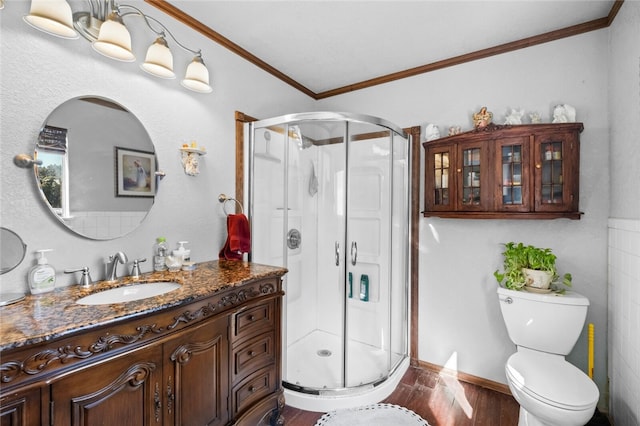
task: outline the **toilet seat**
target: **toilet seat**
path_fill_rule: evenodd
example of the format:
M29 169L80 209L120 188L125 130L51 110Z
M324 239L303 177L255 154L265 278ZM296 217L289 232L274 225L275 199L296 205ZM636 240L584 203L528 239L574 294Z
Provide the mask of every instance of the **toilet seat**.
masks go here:
M599 398L599 391L596 385L587 375L560 356L537 352L527 351L514 353L507 361L505 369L509 382L524 394L545 404L564 410L577 411L594 408Z

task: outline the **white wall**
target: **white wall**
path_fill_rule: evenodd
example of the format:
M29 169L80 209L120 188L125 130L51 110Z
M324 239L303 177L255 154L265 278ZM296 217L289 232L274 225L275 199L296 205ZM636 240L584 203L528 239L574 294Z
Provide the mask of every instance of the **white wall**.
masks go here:
M606 401L607 266L608 160L607 71L606 59L608 30L602 30L534 47L327 99L318 103L317 109L353 111L383 117L402 127L435 123L445 135L447 126L461 125L464 130L472 129L471 114L484 106L494 113L494 120L501 124L509 106L542 112L545 123L550 121L552 105L565 102L576 107L578 120L584 122L585 129L581 136L581 174L580 209L585 212L581 220L467 220L423 218L420 223L419 358L430 363L452 366L466 373L505 383L504 362L515 350L506 333L495 292L497 284L491 273L501 266L501 242L519 241L552 248L559 258L559 270L573 273L574 290L587 296L592 301L586 321L596 324L595 378L602 393L601 403ZM586 328L569 359L586 372L587 368Z
M235 189L235 129L234 114L236 110L262 118L310 108L312 100L223 48L165 16L156 9L141 2L134 3L150 15L159 19L173 31L186 34L179 41L193 48L202 48L205 62L210 70L213 93L206 95L184 90L178 80L161 80L143 72L137 63L121 63L98 55L84 39L66 40L50 36L26 25L21 17L29 12L29 1L8 1L0 14L1 59L0 96L1 165L0 169L1 225L18 233L28 246L27 258L18 268L1 276L0 289L5 292L27 289L26 273L33 264L33 251L42 248L55 249L47 258L57 269L58 284L65 285L77 282L79 278L64 274L62 269L89 266L94 279L102 279L103 258L122 249L130 259L149 257L156 237L163 234L173 247L178 240L189 240L193 261L215 260L226 236L225 221L217 196L222 192L233 196ZM34 182L32 171L15 167L12 162L14 154L32 153L39 130L48 115L56 106L73 97L90 94L110 98L126 107L139 118L155 143L159 166L167 175L160 184L156 201L143 225L126 237L110 241L93 241L73 235L59 223L42 204ZM182 167L179 149L182 143L193 140L207 148L208 154L200 159L200 176L187 176ZM135 53L142 58L153 37L141 22L131 27ZM174 47L174 66L179 76L192 56ZM141 264L143 271L152 270L152 261Z
M640 332L640 244L640 192L637 184L640 180L640 145L637 140L640 130L640 49L637 42L640 38L640 2L627 1L623 5L610 31L609 92L609 112L611 127L611 184L610 189L611 199L609 230L609 373L611 384L610 412L616 425L640 425Z

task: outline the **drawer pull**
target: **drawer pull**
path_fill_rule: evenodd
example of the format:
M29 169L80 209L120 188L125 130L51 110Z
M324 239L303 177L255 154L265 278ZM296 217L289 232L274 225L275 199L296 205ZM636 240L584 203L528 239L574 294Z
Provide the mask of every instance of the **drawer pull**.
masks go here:
M253 350L249 350L251 351L248 351L248 356L252 357L256 354L255 353Z
M254 386L250 386L248 389L249 392L252 393L255 391L255 387Z
M249 315L248 318L249 321L254 321L255 318L254 315Z

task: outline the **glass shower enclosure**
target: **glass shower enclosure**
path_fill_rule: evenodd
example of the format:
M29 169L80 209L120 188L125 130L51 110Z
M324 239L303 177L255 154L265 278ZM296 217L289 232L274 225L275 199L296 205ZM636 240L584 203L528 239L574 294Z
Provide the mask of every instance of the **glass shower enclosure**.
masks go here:
M376 117L342 113L314 112L288 115L249 123L245 130L245 194L252 235L251 262L286 266L283 329L283 384L288 405L308 410L322 411L378 402L390 394L408 366L408 348L410 148L409 136L392 124Z

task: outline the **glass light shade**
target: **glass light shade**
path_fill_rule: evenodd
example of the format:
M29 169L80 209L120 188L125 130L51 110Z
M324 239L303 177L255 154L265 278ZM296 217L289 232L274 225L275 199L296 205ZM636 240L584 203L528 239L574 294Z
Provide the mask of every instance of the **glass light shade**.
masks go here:
M161 78L170 79L176 78L173 69L173 57L165 39L162 37L158 37L152 45L147 50L145 61L141 66L143 70L153 75Z
M71 6L65 0L32 0L29 15L22 17L26 23L37 29L45 32L51 35L69 39L74 39L80 37L73 27Z
M92 43L92 47L98 52L108 57L113 59L127 62L131 62L135 60L135 56L132 51L131 46L131 37L120 16L112 12L106 21L101 25L98 39Z
M208 70L204 64L201 57L196 56L188 66L186 71L185 78L181 81L182 86L190 90L202 93L211 93L212 89L209 83L209 74Z

